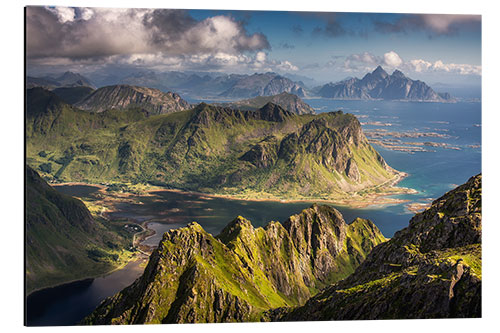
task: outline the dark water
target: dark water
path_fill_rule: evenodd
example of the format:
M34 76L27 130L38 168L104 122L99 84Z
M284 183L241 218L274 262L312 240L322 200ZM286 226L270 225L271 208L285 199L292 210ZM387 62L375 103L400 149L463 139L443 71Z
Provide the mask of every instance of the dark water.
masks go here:
M305 100L319 112L326 112L340 109L358 116L361 122L365 123L378 121L392 124L386 127L364 124L363 129L385 128L391 131L415 131L448 134L448 138L401 139L405 141L421 141L444 142L461 149L453 150L432 147L433 152L420 152L413 154L389 150L378 146L376 148L391 166L410 175L399 184L418 190L419 194L399 196L414 202L425 202L430 198L437 198L481 171L481 149L468 146L481 144L481 103L416 103L373 101L336 101L321 99ZM296 203L258 202L212 198L203 195L161 191L150 197L139 197L140 204L123 203L118 206L119 210L111 215L115 218L132 218L140 222L147 221L150 228L158 232L144 242L148 245L157 245L163 233L172 228L182 227L193 221L200 223L208 232L217 235L226 224L239 215L251 220L254 227L263 226L272 220L282 221L312 204L307 202ZM106 297L110 296L131 283L140 275L142 270L134 262L127 267L104 278L46 290L28 299L28 325L69 325L77 323L88 314ZM368 218L374 222L386 237L392 237L394 233L408 225L408 221L414 214L409 212L402 203L383 207L372 206L364 209L352 209L338 206L347 223L358 217ZM91 186L75 185L71 186L59 186L58 190L74 196L87 197L98 189Z
M45 289L31 294L27 299L26 303L27 321L28 326L53 326L74 325L78 323L95 309L103 299L113 295L129 285L142 274L143 269L139 266L144 260L138 260L130 263L122 269L106 276L93 279L89 279L52 288Z
M90 185L57 185L52 187L58 191L58 192L77 197L82 198L88 198L92 196L92 194L97 192L100 188L96 186Z

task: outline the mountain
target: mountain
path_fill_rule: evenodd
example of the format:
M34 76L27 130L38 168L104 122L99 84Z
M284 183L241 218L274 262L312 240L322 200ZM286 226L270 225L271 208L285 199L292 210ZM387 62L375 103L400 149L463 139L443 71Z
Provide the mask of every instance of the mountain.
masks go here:
M272 103L278 105L284 109L290 112L301 115L302 114L313 114L315 113L314 109L297 96L286 92L279 93L281 94L270 96L260 96L249 99L243 100L227 103L219 103L214 105L226 106L232 108L243 110L255 110L261 108L268 103Z
M157 89L125 85L116 85L104 87L98 89L75 105L79 108L95 112L102 112L111 109L117 109L122 110L128 108L139 108L144 110L149 114L162 114L185 110L191 107L189 103L182 99L178 94L170 92L165 93Z
M95 220L83 202L70 196L62 194L56 191L41 178L38 173L28 166L26 170L26 283L27 294L34 290L47 287L77 279L86 278L90 276L104 273L122 264L121 257L126 252L119 250L128 246L130 240L109 226L105 226L99 221Z
M318 87L314 90L318 96L326 98L343 99L373 99L396 100L424 101L439 102L454 101L450 95L445 93L441 94L436 93L433 89L423 82L418 80L413 80L407 77L400 71L396 69L390 76L380 65L371 73L367 73L361 80L357 78L352 78L336 83L331 83Z
M166 232L158 247L153 253L143 275L131 285L114 296L103 301L97 309L83 321L87 324L121 324L207 322L258 321L264 310L278 306L292 306L302 303L324 285L338 280L353 270L373 247L386 240L373 223L367 220L357 219L348 225L337 210L328 206L314 205L282 223L270 222L265 228L254 228L249 221L242 217L238 217L226 226L220 234L215 237L203 230L201 226L194 222L183 228Z
M127 84L127 85L144 86L158 89L162 91L176 91L182 95L197 99L201 99L209 97L215 98L248 98L258 96L269 96L287 92L303 97L307 94L303 82L295 82L287 78L271 72L267 73L256 73L252 75L244 74L229 74L194 72L184 72L170 71L166 72L144 71L139 72L129 73L122 77L112 76L105 78L95 78L104 85Z
M42 87L48 89L53 89L63 87L89 87L93 89L95 88L89 79L85 77L80 74L68 71L60 75L56 76L33 77L28 75L27 79L27 88Z
M56 88L51 91L61 98L65 102L69 104L75 104L82 100L91 94L94 90L93 88L85 86L81 86L77 87L66 87Z
M392 239L374 248L363 263L346 279L325 289L302 306L292 309L279 309L272 312L271 319L288 321L382 319L413 318L448 318L481 317L481 195L481 174L468 180L465 184L449 192L433 202L431 207L411 219L408 227L396 233Z
M213 237L194 222L185 227L165 233L158 247L153 253L143 275L127 288L102 302L96 310L84 319L83 324L203 323L255 321L298 321L335 320L481 317L481 174L433 202L431 207L411 219L408 227L396 233L388 242L372 222L358 218L348 225L337 210L331 207L314 205L282 223L270 222L265 228L253 228L250 222L240 216L227 225L218 236Z
M245 111L209 105L202 103L190 110L149 117L140 109L110 110L99 113L85 112L65 103L49 91L38 88L28 92L26 135L28 164L37 167L42 164L52 164L51 172L43 173L45 177L66 181L109 182L120 183L150 183L180 189L245 197L294 199L299 198L346 198L372 191L379 191L401 174L389 166L368 142L362 131L360 123L353 115L336 112L298 116L270 102L256 111Z
M247 76L238 81L229 89L219 94L218 96L234 98L247 98L259 96L268 96L275 95L286 92L296 95L303 98L306 94L304 89L296 83L275 73L269 72L267 73L256 73L250 76Z

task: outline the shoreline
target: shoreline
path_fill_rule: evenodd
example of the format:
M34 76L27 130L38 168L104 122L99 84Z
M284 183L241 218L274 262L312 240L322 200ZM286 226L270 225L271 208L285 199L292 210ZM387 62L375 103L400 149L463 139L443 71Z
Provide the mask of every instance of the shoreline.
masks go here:
M375 192L363 194L360 198L358 192L354 192L350 197L344 197L335 199L313 198L304 198L286 199L278 197L256 198L241 197L236 195L227 194L207 193L177 189L169 189L167 188L147 190L147 193L160 192L168 192L184 194L191 194L211 198L219 198L233 200L259 202L272 202L289 203L312 202L332 204L349 208L365 208L372 205L380 205L397 204L409 202L409 200L390 198L382 198L389 196L407 194L415 194L419 192L414 189L395 186L409 175L403 172L398 172L395 177L381 184L372 187L368 190L374 190L378 188L383 188L387 187L386 191L378 193Z
M38 292L43 291L49 289L57 288L75 283L81 282L107 276L117 271L122 269L130 263L138 260L143 259L149 258L150 257L141 252L138 256L134 256L129 260L118 266L109 271L103 273L86 276L79 278L60 283L55 284L40 288L34 289L28 293L25 289L25 298L27 298Z

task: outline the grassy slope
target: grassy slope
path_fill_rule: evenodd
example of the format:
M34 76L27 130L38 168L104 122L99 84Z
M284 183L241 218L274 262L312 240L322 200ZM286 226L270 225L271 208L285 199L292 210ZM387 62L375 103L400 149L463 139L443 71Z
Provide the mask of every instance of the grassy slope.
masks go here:
M266 310L277 307L300 305L323 286L337 281L359 265L373 247L386 240L374 224L367 220L358 219L348 226L343 220L330 219L332 208L325 206L314 206L293 217L306 229L311 227L321 231L314 236L319 243L312 242L312 247L308 249L296 243L290 230L279 222L270 222L265 228L254 228L249 221L241 217L236 218L215 238L196 223L165 233L157 251L153 253L142 277L129 287L105 301L86 319L86 323L100 324L109 323L121 324L144 323L258 321ZM325 242L327 235L337 229L348 229L339 254L331 252L334 273L322 280L314 268L315 259L330 250L317 244ZM308 242L308 234L299 235L301 242Z
M414 216L411 220L409 226L396 233L392 239L374 248L360 266L351 275L312 298L302 307L286 310L282 316L278 315L274 320L341 320L374 319L433 318L481 317L481 281L482 277L481 224L481 174L433 202L432 206L425 211Z
M83 203L73 197L58 193L53 189L32 170L28 166L26 190L27 196L26 208L27 212L26 227L26 268L27 290L28 294L34 290L104 273L121 265L129 259L132 253L122 249L128 248L131 242L130 236L119 227L102 220L94 219Z
M29 95L27 127L27 162L49 179L56 178L61 181L111 182L118 183L153 183L184 189L220 194L238 195L243 198L336 198L345 196L345 192L362 190L384 182L395 176L393 171L384 167L379 154L363 139L356 145L348 141L345 133L358 130L359 124L353 115L337 113L299 116L285 113L281 121L260 120L257 111L238 111L203 105L191 110L162 115L147 117L139 110L111 111L96 114L80 111L59 101L55 101L53 96L33 96L31 100ZM333 153L325 151L311 151L310 145L323 145L323 150L336 144L341 159L353 158L359 168L361 181L357 183L348 178L343 170L337 171L325 160ZM255 161L242 160L243 155L268 143L269 165L256 165Z

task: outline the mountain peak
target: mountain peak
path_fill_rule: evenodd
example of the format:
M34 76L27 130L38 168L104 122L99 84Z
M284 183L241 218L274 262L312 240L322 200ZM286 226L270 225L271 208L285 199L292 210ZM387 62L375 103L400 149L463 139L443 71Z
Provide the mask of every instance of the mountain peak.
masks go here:
M400 78L406 78L406 76L400 71L396 69L396 71L395 69L391 76L393 77Z
M374 75L376 75L384 78L388 76L388 74L380 65L371 73Z

